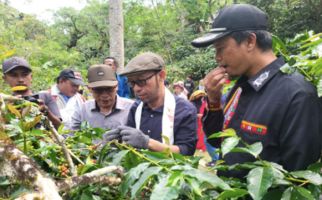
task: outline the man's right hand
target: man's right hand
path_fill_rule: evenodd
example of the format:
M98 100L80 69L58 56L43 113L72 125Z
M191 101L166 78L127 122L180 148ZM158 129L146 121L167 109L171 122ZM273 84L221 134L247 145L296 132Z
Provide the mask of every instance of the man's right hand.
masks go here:
M204 83L208 98L208 102L211 104L215 104L220 103L221 99L222 91L222 89L225 83L228 78L228 76L226 72L226 69L222 67L217 67L208 73L204 79Z
M121 132L121 130L117 128L118 129L113 129L108 131L103 134L103 143L106 144L106 143L111 141L114 140L121 140L120 130Z

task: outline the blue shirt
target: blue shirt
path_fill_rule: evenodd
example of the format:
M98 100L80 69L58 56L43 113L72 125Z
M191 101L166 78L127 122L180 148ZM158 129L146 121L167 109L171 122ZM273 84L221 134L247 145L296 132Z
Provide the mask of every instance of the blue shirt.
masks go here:
M118 82L118 89L117 94L121 97L130 98L130 89L127 83L127 78L126 76L122 76L117 74L116 75Z
M181 98L175 97L176 103L175 115L174 124L174 145L178 146L181 154L186 155L193 155L195 151L197 139L197 115L196 108L189 102ZM145 103L142 109L142 114L140 126L140 130L151 138L156 140L162 143L162 136L161 138L162 128L162 120L163 106L160 107L154 110L150 109ZM127 125L135 128L135 113L140 101L136 101L132 106L129 113Z
M70 97L65 95L61 93L60 94L63 98L65 102L69 102L67 101L71 98Z

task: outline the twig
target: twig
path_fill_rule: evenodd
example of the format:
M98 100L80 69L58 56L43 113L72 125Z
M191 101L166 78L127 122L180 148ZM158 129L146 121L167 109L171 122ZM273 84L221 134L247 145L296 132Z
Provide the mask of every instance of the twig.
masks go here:
M305 187L303 186L310 183L308 180L299 185L299 187Z
M307 182L307 180L304 180L291 177L286 177L285 179L290 181L297 182L298 182L302 184Z
M159 164L153 160L147 157L140 153L135 149L132 147L125 145L121 143L115 143L116 145L120 145L120 146L129 150L136 155L141 158L148 161L149 162L154 165L162 168L166 170L167 172L171 173L171 170L166 167Z
M104 183L110 185L116 185L120 183L121 182L121 178L113 176L107 176L105 175L112 172L116 172L119 176L123 176L123 168L119 166L109 166L107 167L101 168L85 174L81 176L77 176L65 179L65 180L55 183L58 187L60 192L64 191L68 191L74 187L76 186L83 185L87 184L86 185L99 182Z
M63 141L60 137L59 133L57 131L54 127L53 125L47 117L46 118L46 123L47 123L57 142L62 148L64 155L70 168L71 173L74 177L75 176L77 175L77 171L73 162L71 158L71 151L68 151L67 147L66 147L64 142ZM72 155L74 155L76 157L73 153Z
M81 160L80 161L80 157L79 159L70 149L67 149L68 153L81 164L84 165L86 164Z

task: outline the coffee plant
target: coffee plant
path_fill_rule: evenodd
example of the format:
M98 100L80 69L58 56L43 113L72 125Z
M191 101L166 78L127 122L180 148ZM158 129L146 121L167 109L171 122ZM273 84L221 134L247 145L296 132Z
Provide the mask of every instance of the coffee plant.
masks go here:
M23 174L18 174L23 170L13 164L17 157L9 156L10 145L12 152L16 151L13 147L18 149L30 158L33 167L56 184L58 195L63 199L182 199L313 199L318 199L322 188L321 163L317 163L309 167L308 170L288 172L280 165L260 159L260 153L262 149L261 143L247 144L242 148L236 146L241 140L232 129L228 129L223 132L217 133L211 137L222 137L226 138L223 142L220 151L224 157L228 152L241 152L250 154L256 158L255 162L245 163L228 166L219 160L213 168L201 169L199 165L200 157L190 157L172 153L168 150L164 152L153 152L146 150L140 150L116 141L104 144L101 138L105 131L99 128L92 128L83 123L81 131L71 132L62 128L58 131L59 136L55 137L51 126L46 117L37 108L36 104L6 95L1 94L1 123L0 151L1 155L0 192L1 198L8 199L14 199L39 190L34 178L29 178ZM219 170L249 170L248 175L243 179L219 177L215 173ZM70 162L64 152L64 148L72 158ZM102 171L110 167L114 167L113 170ZM46 199L46 194L37 194ZM15 173L9 173L11 169Z
M240 152L252 155L257 161L229 166L219 159L214 167L203 168L199 163L201 157L195 156L185 156L168 151L160 152L136 149L116 140L105 144L101 136L107 131L99 128L91 128L85 122L79 131L69 131L61 127L57 131L52 125L45 114L39 111L37 104L12 96L0 93L0 199L66 199L70 200L133 199L169 200L174 199L263 199L268 200L281 199L285 200L302 199L319 199L322 192L322 162L314 163L305 170L288 172L277 164L263 160L259 157L262 150L262 143L246 144L236 134L234 130L229 129L211 136L225 138L218 152L224 157L228 152ZM322 41L321 34L315 34L308 32L299 35L285 43L274 36L274 49L277 54L284 57L287 63L281 70L286 73L300 72L317 87L318 93L322 96L322 62L319 47ZM248 175L241 179L218 176L216 172L228 170L248 170ZM245 144L243 148L236 145L240 142Z

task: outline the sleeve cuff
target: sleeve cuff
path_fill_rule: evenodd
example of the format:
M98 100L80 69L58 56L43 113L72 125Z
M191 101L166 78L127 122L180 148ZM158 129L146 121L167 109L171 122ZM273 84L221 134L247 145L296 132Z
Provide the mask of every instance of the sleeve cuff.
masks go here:
M217 111L222 110L222 107L220 101L214 103L210 103L207 97L207 110L210 111Z

